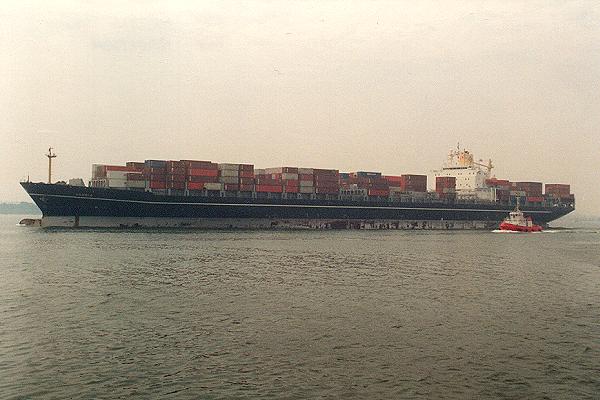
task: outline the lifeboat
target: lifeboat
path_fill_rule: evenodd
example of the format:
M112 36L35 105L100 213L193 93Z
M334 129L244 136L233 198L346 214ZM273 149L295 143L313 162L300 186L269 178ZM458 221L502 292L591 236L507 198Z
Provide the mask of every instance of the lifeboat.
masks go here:
M542 232L542 226L534 224L532 218L528 216L526 217L523 212L519 208L519 202L517 202L517 205L514 211L510 212L509 216L503 220L500 225L500 230L506 231L521 232Z

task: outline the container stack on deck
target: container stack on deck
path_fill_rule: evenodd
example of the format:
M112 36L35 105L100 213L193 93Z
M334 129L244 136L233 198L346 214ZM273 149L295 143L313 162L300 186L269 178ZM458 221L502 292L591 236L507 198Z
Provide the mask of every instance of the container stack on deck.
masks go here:
M331 199L390 201L423 201L435 199L446 201L462 201L457 194L455 177L436 177L435 192L427 193L427 175L404 174L399 176L385 175L380 172L361 171L342 173L334 169L321 169L290 167L255 169L253 164L215 163L208 161L185 160L147 160L143 162L127 162L125 166L115 165L93 165L90 186L134 190L149 191L159 194L228 197ZM545 205L553 203L574 203L574 197L570 192L570 186L565 184L546 184L545 193L541 182L512 182L494 177L485 180L486 188L496 193L490 197L498 202L516 204L517 198L529 205Z
M449 177L437 176L436 179L436 187L435 189L438 196L442 199L454 200L456 197L456 177Z
M210 191L216 191L220 192L222 186L219 182L218 174L219 176L218 164L207 161L183 160L186 170L186 187L189 193L193 195L205 190Z
M313 169L314 191L315 195L338 195L340 186L339 181L339 170L321 169Z
M278 177L277 174L272 174L268 173L264 168L259 170L255 170L255 190L257 194L261 194L265 195L269 193L282 193L283 190L281 177Z
M166 188L171 190L183 192L186 188L186 167L184 161L166 161Z
M144 170L145 164L142 162L127 162L125 166L131 170L126 173L126 180L125 185L128 189L135 190L145 190L146 184L144 174Z
M402 175L400 185L401 189L405 192L427 192L427 175L420 175L408 174L406 175Z
M555 199L559 200L563 202L574 202L574 195L570 193L570 185L566 184L545 184L545 196L549 199L553 200Z
M374 197L389 197L390 193L390 183L387 178L382 177L381 172L375 172L359 171L350 175L357 180L358 187L367 189L367 195Z
M502 179L498 179L494 177L495 178L486 179L485 182L488 187L495 189L496 193L496 197L497 201L504 202L509 202L510 199L511 183L509 180Z
M218 163L219 181L222 185L222 190L229 192L237 192L239 189L239 173L240 165L232 163Z
M307 195L312 195L314 192L314 170L311 168L298 168L298 173L299 179L298 177L299 187L299 193Z
M540 182L511 182L511 195L522 197L524 197L526 202L532 204L537 203L541 204L544 200L543 195L543 184Z
M283 193L289 193L294 194L299 192L299 176L297 167L279 167L275 168L269 168L265 169L265 173L278 185L281 185Z
M134 166L128 165L124 166L110 165L100 165L97 164L93 165L91 186L98 187L108 187L125 189L126 188L132 188L137 187L130 183L129 175L134 174L141 175L141 171Z
M254 165L248 164L239 164L239 182L238 180L239 187L239 191L245 193L250 193L254 191L255 180Z

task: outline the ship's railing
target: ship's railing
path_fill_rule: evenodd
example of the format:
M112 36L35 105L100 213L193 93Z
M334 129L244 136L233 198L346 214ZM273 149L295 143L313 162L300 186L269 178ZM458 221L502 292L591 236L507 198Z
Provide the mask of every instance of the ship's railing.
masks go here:
M176 190L150 190L141 188L110 188L121 190L147 191L157 195L180 196L209 197L225 197L267 199L289 199L312 200L348 200L378 202L383 204L416 203L449 204L465 205L490 204L516 206L516 197L511 196L509 199L504 201L473 198L439 198L435 192L403 192L398 194L387 196L363 196L359 199L355 198L350 199L342 193L338 195L332 194L325 194L275 193L258 192L210 191L206 190L198 191ZM574 208L575 203L572 198L567 202L554 198L547 198L542 202L528 203L530 202L521 203L529 209L541 209L551 207L569 207Z

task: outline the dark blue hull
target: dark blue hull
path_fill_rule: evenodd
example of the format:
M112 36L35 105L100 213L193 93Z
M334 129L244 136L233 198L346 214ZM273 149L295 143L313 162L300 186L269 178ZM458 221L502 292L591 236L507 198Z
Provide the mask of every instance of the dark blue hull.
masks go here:
M365 223L406 225L426 226L433 228L443 228L449 224L468 222L478 222L471 227L489 228L497 226L511 210L513 206L490 203L478 203L460 204L437 202L420 203L412 202L277 199L158 195L148 192L23 182L23 187L39 207L47 221L52 221L54 217L68 217L73 226L170 226L168 220L177 221L173 226L214 227L260 227L281 225L293 227L298 224L309 227L324 227L319 221L326 221L325 227L338 227L342 228L363 227ZM544 225L571 212L574 207L522 207L525 213L532 216L536 223ZM218 225L219 220L227 222ZM293 221L286 225L284 221Z

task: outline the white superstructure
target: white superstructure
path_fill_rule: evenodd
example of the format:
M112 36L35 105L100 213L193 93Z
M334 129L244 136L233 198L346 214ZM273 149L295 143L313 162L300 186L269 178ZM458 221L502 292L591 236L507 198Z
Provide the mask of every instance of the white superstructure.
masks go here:
M448 160L440 170L433 171L435 177L456 177L456 188L457 197L462 198L468 198L493 201L495 200L495 193L487 186L485 181L491 177L491 171L493 167L491 159L485 165L482 159L475 163L474 156L467 150L462 150L457 146L457 150L451 149L448 155Z

